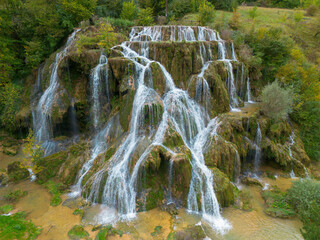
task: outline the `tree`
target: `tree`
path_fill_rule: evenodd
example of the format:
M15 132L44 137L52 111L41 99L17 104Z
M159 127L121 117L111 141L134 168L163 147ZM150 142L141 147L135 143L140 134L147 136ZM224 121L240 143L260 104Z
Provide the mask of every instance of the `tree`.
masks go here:
M147 8L145 9L141 9L138 15L138 21L139 25L146 26L151 25L153 22L154 21L153 16L153 10L151 8Z
M199 16L198 14L200 24L203 25L207 25L207 23L212 22L214 19L216 14L215 11L214 7L211 3L206 0L204 0L202 4L200 5L199 10Z
M255 6L249 11L249 15L252 20L255 20L258 15L257 8L257 6Z
M281 88L278 81L277 80L270 84L266 86L265 86L260 97L261 103L262 101L261 108L262 110L265 115L271 118L276 121L282 120L287 117L288 114L292 111L293 101L293 93L292 89L288 88L288 89Z
M123 19L129 20L132 21L136 19L138 13L138 9L136 5L132 2L134 1L129 1L131 2L124 2L123 5L120 17Z
M35 174L41 171L41 167L37 166L36 163L40 160L41 160L44 154L44 152L40 144L37 144L35 138L34 133L32 129L31 128L27 137L24 141L23 150L25 157L23 160L23 164L25 168L32 169L33 173Z

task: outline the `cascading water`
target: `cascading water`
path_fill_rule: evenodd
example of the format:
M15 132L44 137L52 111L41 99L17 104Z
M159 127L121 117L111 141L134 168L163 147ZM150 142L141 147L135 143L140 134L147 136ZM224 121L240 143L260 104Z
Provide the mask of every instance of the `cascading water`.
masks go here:
M294 140L295 136L294 132L293 130L290 136L289 135L290 141L288 149L289 151L289 156L293 159L295 159L292 154L291 148L294 144L295 142ZM293 169L293 162L291 165L292 169L290 173L290 177L293 178L295 178L296 177Z
M254 173L257 174L259 170L261 162L261 146L262 136L260 126L258 122L257 123L257 129L254 143L255 147L254 167Z
M59 87L59 83L58 70L60 63L69 51L70 47L74 41L77 33L81 29L76 29L71 35L68 39L64 49L56 54L55 60L52 66L50 81L48 88L42 94L36 107L33 111L33 120L35 135L37 142L41 142L41 146L44 148L45 156L52 154L58 150L58 146L52 139L53 135L52 131L51 116L51 109L55 99L56 92Z
M247 80L247 102L249 103L253 103L251 96L251 92L250 81L250 77L248 77Z
M98 131L95 136L93 143L93 147L91 153L90 159L83 165L78 175L76 184L72 187L72 191L69 195L69 197L76 197L80 196L82 189L82 183L83 179L93 166L94 161L98 155L104 152L108 149L107 138L110 132L113 127L113 118L110 119L106 127L99 131L100 118L101 106L100 98L102 94L102 81L105 76L106 90L106 95L109 102L108 77L108 66L107 68L108 61L106 56L102 53L100 57L98 65L92 70L91 79L91 83L92 101L93 99L92 108L92 115L94 131Z
M91 76L91 87L93 104L92 105L93 123L94 128L97 129L99 124L100 119L101 103L100 98L102 94L101 89L103 88L101 87L102 83L103 77L106 76L106 88L107 90L108 88L108 71L106 67L106 71L104 68L107 66L108 62L107 57L103 54L102 53L99 60L99 64L93 69ZM109 101L109 94L108 95L108 90L107 91L107 97Z
M172 150L162 145L165 133L170 125L180 135L186 147L192 152L192 174L187 202L189 212L201 214L204 220L210 223L212 227L222 233L230 228L230 224L222 218L219 208L219 204L215 195L213 175L211 171L205 164L203 153L205 147L216 134L220 123L217 118L210 120L207 111L200 106L198 102L190 98L187 92L176 87L172 78L163 65L158 62L148 59L149 42L165 41L178 39L178 41L214 41L218 38L218 34L211 30L199 29L197 37L192 27L159 27L136 27L131 30L129 42L125 42L115 48L120 49L123 56L134 64L135 78L134 84L135 92L131 114L130 127L128 134L109 161L109 163L92 176L92 184L87 195L87 199L94 202L101 202L109 208L117 209L117 218L126 220L135 217L138 179L139 173L148 155L155 146L161 146L174 155ZM166 92L161 98L149 83L147 76L151 70L150 66L153 62L158 64L164 76L166 87ZM141 131L142 127L147 127L143 120L145 106L148 106L149 112L153 112L153 102L163 106L163 113L155 131ZM203 76L213 58L210 51L200 44L201 54L204 65L198 77L202 82L201 93L207 84ZM142 153L130 172L132 156L138 145L144 139L148 139L149 145L145 146ZM132 42L139 42L140 49L134 51ZM173 178L169 168L169 186L172 186ZM225 61L229 67L230 59ZM152 120L150 124L155 124ZM108 215L108 220L112 219Z

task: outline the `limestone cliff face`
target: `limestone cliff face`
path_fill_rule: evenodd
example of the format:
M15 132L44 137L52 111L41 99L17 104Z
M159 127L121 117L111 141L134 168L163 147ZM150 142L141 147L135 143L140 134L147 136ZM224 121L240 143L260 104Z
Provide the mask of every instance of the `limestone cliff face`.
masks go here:
M304 164L308 165L310 161L297 134L294 146L290 148L293 156L289 155L290 135L294 129L286 122L275 124L265 117L260 115L258 105L248 112L230 113L232 101L238 101L238 107L242 106L247 94L246 79L249 74L245 65L234 60L232 49L232 42L225 41L225 58L230 59L231 69L226 67L226 62L221 60L219 49L219 41L174 41L167 27L163 27L162 41L150 41L148 47L150 66L144 73L144 84L152 89L152 98L144 103L139 120L137 144L131 154L128 166L130 175L134 172L134 168L145 152L144 160L137 171L139 181L136 183L137 197L136 207L138 211L149 210L162 204L170 198L175 199L176 203L182 206L186 206L193 169L193 155L189 146L194 140L187 142L176 129L174 121L168 121L161 144L152 144L152 139L159 126L167 107L164 101L168 88L163 70L158 62L165 68L172 77L176 87L187 92L189 97L208 113L206 125L210 119L217 117L219 124L217 132L203 147L204 162L213 175L214 188L220 205L228 206L234 203L234 185L230 182L237 182L241 174L247 171L253 171L254 157L256 148L254 144L259 123L262 136L261 147L261 164L279 167L288 172L293 169L297 175L305 175ZM38 163L43 169L38 175L39 181L45 181L50 177L56 176L66 185L73 185L79 177L78 172L90 158L91 150L90 140L99 128L92 130L92 108L93 104L92 81L93 69L98 65L101 54L107 55L107 61L100 70L100 90L103 94L99 95L99 117L100 129L113 118L112 131L104 138L109 147L95 158L90 169L84 177L82 183L82 194L90 200L101 202L105 183L109 175L109 171L116 160L115 154L132 130L133 107L139 85L137 77L139 74L134 63L122 55L120 45L107 52L103 53L95 42L81 47L77 38L70 50L58 67L59 82L51 112L51 121L54 137L65 136L71 137L73 133L69 131L71 122L70 114L73 109L80 132L80 141L76 144L69 144L64 151L48 156ZM41 89L47 89L55 53L41 67L40 75L35 73L29 80L26 92L40 80ZM19 116L20 123L26 127L31 126L31 118L32 102L38 99L37 93L29 94L31 103ZM137 41L131 43L130 48L140 54L145 42ZM93 25L81 31L82 36L94 36L97 30ZM188 125L190 137L195 131L195 126ZM186 112L180 121L187 121L189 116ZM193 27L194 33L199 34L199 28ZM125 40L119 33L119 43ZM234 86L230 83L232 71ZM207 68L203 68L204 62L208 63ZM204 88L208 97L203 97ZM90 195L95 187L95 196ZM138 63L144 60L138 59ZM176 39L180 36L175 34Z

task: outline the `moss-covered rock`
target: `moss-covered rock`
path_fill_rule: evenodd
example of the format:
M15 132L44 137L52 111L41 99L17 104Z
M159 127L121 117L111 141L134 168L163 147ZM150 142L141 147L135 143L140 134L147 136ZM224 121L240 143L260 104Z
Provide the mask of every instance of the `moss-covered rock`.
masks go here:
M257 186L262 187L262 185L260 181L258 179L254 178L253 178L247 176L242 179L241 180L242 183L246 185L252 185L250 186L254 185Z
M27 169L20 164L22 163L15 161L17 162L10 163L8 166L8 171L9 181L16 182L22 180L23 180L29 177L29 173Z
M76 240L85 239L89 239L89 235L87 231L82 227L84 226L79 225L75 225L68 233L69 239Z
M200 240L204 239L206 236L202 226L198 225L194 226L190 225L189 226L185 228L186 229L180 231L174 232L168 236L168 239L181 240L189 239Z
M235 188L233 184L232 184L227 176L217 168L211 168L212 174L213 172L214 183L214 187L216 196L219 203L222 207L227 207L233 204L234 204L235 198Z

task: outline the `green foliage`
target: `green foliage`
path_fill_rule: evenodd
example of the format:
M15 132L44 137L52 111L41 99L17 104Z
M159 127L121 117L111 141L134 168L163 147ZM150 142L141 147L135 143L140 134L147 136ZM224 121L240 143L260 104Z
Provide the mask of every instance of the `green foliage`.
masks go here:
M298 23L303 19L304 15L302 11L300 11L298 10L294 12L293 17L295 22Z
M81 21L87 19L91 17L96 7L96 1L98 0L76 0L72 1L66 0L59 0L57 6L58 4L58 11L60 16L62 27L67 29L70 31Z
M303 223L302 233L304 238L308 240L314 240L318 239L320 232L320 182L316 180L304 179L299 181L295 181L292 186L288 191L288 198L291 203L297 211Z
M119 18L108 18L108 21L115 30L119 31L123 30L121 31L128 31L134 26L134 22L127 20Z
M320 143L319 145L320 139L320 101L308 101L303 104L300 109L296 114L297 119L301 124L301 132L300 132L304 145L306 151L309 157L315 160L320 161Z
M214 5L217 10L222 10L231 11L237 8L238 5L238 1L236 0L223 0L225 1L217 0L210 0L210 2Z
M252 20L256 19L257 15L258 17L257 7L255 6L249 11L249 15Z
M122 8L124 0L99 0L98 3L98 5L95 11L95 14L100 17L111 17L116 18L120 17L120 15Z
M18 111L19 110L21 101L20 90L15 84L11 83L7 83L2 87L0 87L0 124L6 129L11 132L12 132L17 129L15 118L15 116Z
M300 2L302 1L299 0L270 0L270 4L272 7L287 8L296 8L300 6Z
M241 17L238 11L235 9L233 12L232 16L229 22L229 25L231 29L236 30L240 28L241 24Z
M130 2L124 2L123 5L122 10L120 16L122 19L126 19L127 20L132 21L136 19L138 13L138 9L136 5L135 5L133 1L128 1Z
M153 16L153 12L152 8L147 8L145 9L141 9L138 15L138 24L142 26L147 26L152 25L154 21Z
M314 5L310 5L307 9L307 15L310 16L315 16L319 11L319 7Z
M100 47L104 49L108 52L111 47L114 46L117 40L116 35L111 25L107 22L105 23L101 23L101 24L98 30L98 35L97 37L99 41L98 44Z
M4 197L3 198L7 200L8 201L12 202L16 201L21 198L27 195L27 191L15 190L16 191L11 191L7 194L2 196Z
M262 100L261 108L264 114L269 117L276 121L283 120L292 110L293 100L293 93L292 89L288 88L288 89L281 88L278 81L274 81L273 83L266 86L264 88L260 97L261 102Z
M173 0L169 5L168 9L169 13L169 18L171 15L171 17L173 16L178 19L183 17L185 15L193 11L193 9L192 2L191 2L188 0Z
M292 207L288 202L287 197L287 193L283 192L281 192L278 188L274 187L274 189L266 191L263 192L262 195L264 199L267 206L267 208L265 211L267 214L275 217L286 218L291 217L297 215Z
M18 213L11 215L7 216L3 215L0 215L0 225L1 239L9 239L7 240L14 239L20 240L35 239L41 233L41 229L33 224L30 220L25 220L26 214L27 213L22 212L18 212Z
M0 214L7 214L13 210L13 206L9 205L4 205L0 207Z
M166 0L138 0L141 8L151 8L154 15L155 16L165 15L164 14L164 12L166 4Z
M204 0L202 4L200 5L199 10L199 21L201 25L206 25L214 20L216 12L215 14L214 6L211 3L206 0Z
M82 227L84 226L79 225L75 225L70 231L69 229L68 235L70 239L75 239L73 240L84 238L89 236L88 232Z
M43 158L44 154L44 152L40 144L37 144L36 141L33 130L31 129L30 128L28 137L24 140L23 151L25 157L23 163L24 161L24 166L27 168L31 168L34 174L36 174L41 171L41 167L37 166L39 165L34 164L39 161Z
M268 29L264 28L261 28L257 30L252 30L246 37L245 41L253 50L254 55L261 58L262 71L263 77L266 82L270 82L274 80L275 75L280 67L285 64L288 60L290 56L290 50L292 47L292 40L282 34L282 30L279 28L272 28Z

